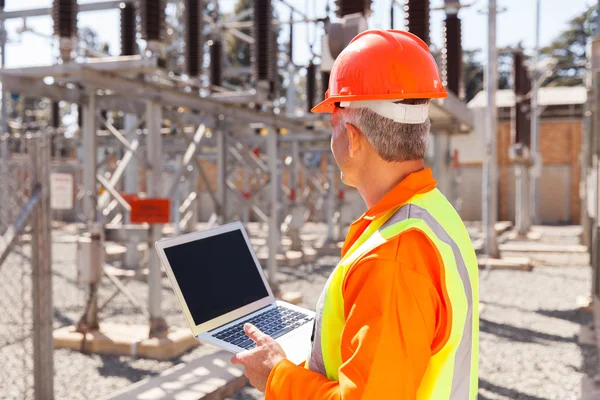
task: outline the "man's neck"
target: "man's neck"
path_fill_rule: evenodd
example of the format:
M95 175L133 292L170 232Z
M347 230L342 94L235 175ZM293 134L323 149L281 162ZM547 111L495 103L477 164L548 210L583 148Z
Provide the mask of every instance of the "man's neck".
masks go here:
M424 160L414 160L400 163L382 163L378 165L370 165L368 171L365 171L362 182L357 188L368 208L369 209L379 202L388 192L409 175L424 169Z

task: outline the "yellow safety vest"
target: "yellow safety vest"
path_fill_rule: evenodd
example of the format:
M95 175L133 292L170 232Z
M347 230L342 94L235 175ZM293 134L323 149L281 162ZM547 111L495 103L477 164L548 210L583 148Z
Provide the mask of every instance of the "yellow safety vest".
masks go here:
M424 194L416 195L406 203L374 220L349 250L332 273L318 302L312 352L306 367L327 376L330 380L338 381L338 373L342 364L341 345L342 332L345 322L342 283L351 266L361 257L398 235L408 230L417 229L429 238L441 255L445 270L445 281L452 310L452 323L450 335L445 345L431 358L417 393L417 399L456 400L475 399L477 395L478 377L479 312L478 307L478 265L469 236L459 216L449 202L438 190L434 189Z

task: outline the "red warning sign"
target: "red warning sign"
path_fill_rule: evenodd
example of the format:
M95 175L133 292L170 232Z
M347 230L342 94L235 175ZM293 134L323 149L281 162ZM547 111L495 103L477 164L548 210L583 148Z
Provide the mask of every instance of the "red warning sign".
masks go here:
M161 224L165 224L170 222L170 199L155 198L145 199L136 198L129 201L131 206L130 217L130 221L134 224L138 223Z

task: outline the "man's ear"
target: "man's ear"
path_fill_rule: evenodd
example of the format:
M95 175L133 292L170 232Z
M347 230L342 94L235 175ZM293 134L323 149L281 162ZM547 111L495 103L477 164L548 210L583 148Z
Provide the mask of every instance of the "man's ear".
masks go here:
M360 150L363 145L362 141L363 139L363 135L361 131L355 126L349 123L345 123L346 130L348 139L348 153L350 157L354 157Z

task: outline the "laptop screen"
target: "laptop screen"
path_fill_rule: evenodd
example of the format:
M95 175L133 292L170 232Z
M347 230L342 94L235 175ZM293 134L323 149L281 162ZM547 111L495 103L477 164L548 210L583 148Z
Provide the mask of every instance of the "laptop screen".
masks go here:
M268 296L268 292L258 271L242 232L238 229L233 231L170 247L164 249L165 253L196 326Z

